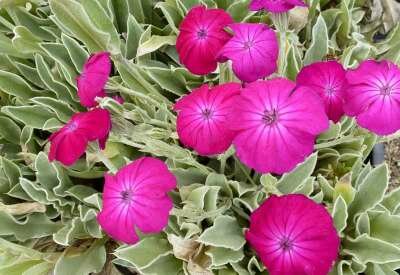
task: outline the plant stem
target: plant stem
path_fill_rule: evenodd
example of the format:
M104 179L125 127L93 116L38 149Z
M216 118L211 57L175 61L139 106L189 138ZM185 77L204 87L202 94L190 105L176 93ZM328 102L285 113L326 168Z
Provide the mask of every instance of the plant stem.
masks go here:
M249 181L251 183L255 185L257 184L253 181L253 179L252 178L246 170L241 162L235 157L235 159L240 169L245 175Z
M160 102L146 94L141 93L125 87L119 84L115 83L112 84L107 86L107 89L112 90L118 91L126 94L131 96L143 99L156 106L160 106ZM167 113L171 120L174 121L176 117L175 116L168 108L168 105L167 107Z
M99 147L98 145L96 146L92 144L89 145L89 146L95 153L97 157L105 166L111 173L115 174L118 170L118 168L105 156L103 152Z

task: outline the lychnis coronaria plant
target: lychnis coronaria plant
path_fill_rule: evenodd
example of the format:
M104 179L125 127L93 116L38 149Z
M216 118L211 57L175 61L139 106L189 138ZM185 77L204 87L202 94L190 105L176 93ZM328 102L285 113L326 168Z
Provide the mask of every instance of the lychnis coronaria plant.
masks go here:
M400 188L391 182L389 165L370 160L376 144L397 139L400 128L400 77L398 39L400 32L396 4L381 4L376 1L353 1L251 0L244 1L196 0L108 0L24 0L0 2L0 274L67 275L111 274L192 275L307 275L394 274L400 267Z

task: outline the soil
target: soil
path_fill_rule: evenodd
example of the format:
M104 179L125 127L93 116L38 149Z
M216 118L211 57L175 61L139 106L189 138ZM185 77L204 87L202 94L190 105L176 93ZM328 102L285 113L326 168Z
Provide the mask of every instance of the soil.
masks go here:
M385 157L388 164L390 168L391 173L390 184L390 189L396 188L396 187L400 186L400 139L395 139L385 144Z

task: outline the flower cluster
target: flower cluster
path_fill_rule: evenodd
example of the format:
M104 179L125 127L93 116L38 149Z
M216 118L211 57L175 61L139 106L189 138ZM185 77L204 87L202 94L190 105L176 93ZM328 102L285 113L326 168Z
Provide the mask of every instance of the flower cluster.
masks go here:
M139 239L137 229L144 233L156 233L162 231L168 223L169 214L173 204L167 193L176 187L176 179L163 162L157 159L149 157L143 157L123 167L114 175L109 174L105 175L103 206L97 217L98 222L105 232L115 239L130 244L135 244ZM74 114L66 125L49 137L51 143L49 155L49 161L57 160L68 166L73 165L85 152L89 142L98 140L100 150L104 148L111 129L111 117L109 111L99 107L96 98L106 96L105 87L111 72L111 65L110 54L106 52L101 52L91 56L84 65L82 73L77 79L78 94L81 105L91 109L86 112ZM114 100L122 104L124 100L119 96L113 96Z
M368 60L361 63L357 69L347 70L337 61L321 61L303 67L294 81L281 77L269 77L277 71L279 47L275 31L263 23L235 23L230 15L222 9L208 9L203 6L194 6L180 24L176 46L180 61L193 74L204 75L214 72L218 66L218 62L228 62L241 83L232 82L216 85L206 83L179 99L173 107L177 114L176 130L182 144L195 150L199 155L210 156L221 154L233 145L238 159L256 172L282 174L290 171L313 152L317 136L329 128L329 120L336 124L344 115L355 117L359 125L379 135L391 134L400 129L400 69L393 62ZM338 256L340 240L332 219L325 207L302 195L270 196L250 217L250 227L246 232L246 239L259 256L271 274L327 274ZM97 219L103 230L114 239L129 244L134 244L139 241L139 235L161 232L167 225L173 202L167 193L176 188L177 181L164 162L153 157L142 157L123 167L114 174L105 175L103 205ZM103 52L91 56L85 64L81 74L77 79L78 94L81 105L90 110L75 114L65 126L51 135L50 160L57 160L66 165L73 165L85 152L89 142L98 141L100 149L104 148L111 129L111 114L99 106L95 98L106 97L105 87L112 70L110 54ZM266 10L279 13L284 12L296 6L306 6L302 0L281 0L273 1L254 0L249 4L252 10ZM123 98L115 97L116 101L123 103Z
M261 173L271 172L281 174L290 170L312 153L315 137L327 129L329 125L327 116L321 103L321 99L312 92L310 87L297 87L295 83L282 78L263 81L259 80L276 72L279 47L275 33L266 24L243 23L223 24L220 18L229 18L224 10L207 9L201 5L193 8L181 23L177 46L181 61L193 72L199 60L212 60L214 65L209 67L215 69L217 61L224 62L228 60L232 61L232 68L237 77L248 84L241 86L237 83L228 83L210 88L207 84L180 99L174 107L178 111L177 126L178 134L182 143L195 150L201 155L209 156L222 153L233 144L239 159L250 167ZM224 32L224 39L216 41L217 32L220 38ZM232 37L224 28L229 28L233 33ZM189 60L186 56L203 57ZM213 70L207 70L202 73L208 73ZM197 35L201 32L202 36Z
M329 128L328 118L337 123L344 114L355 116L360 125L378 134L391 134L400 128L400 122L396 98L400 84L400 72L398 67L389 61L378 62L370 60L362 63L358 69L348 71L337 61L320 61L304 67L299 73L295 83L283 78L272 78L268 80L260 80L276 72L278 55L278 44L274 31L264 24L244 23L227 24L229 16L225 11L198 6L193 8L181 24L177 44L178 52L183 63L193 73L198 72L197 66L205 68L199 61L212 60L210 68L201 73L209 73L216 68L218 62L232 61L232 71L242 82L242 87L234 83L228 83L210 88L207 84L180 99L174 107L178 112L177 131L181 141L186 146L192 148L200 155L208 156L222 153L233 144L238 158L244 163L258 172L282 174L291 170L313 152L316 137ZM252 1L252 6L272 5L270 1ZM288 7L297 1L279 1L282 6ZM234 34L225 31L228 27ZM216 40L215 36L224 38Z
M277 66L278 46L276 35L267 25L259 23L234 23L229 14L221 9L207 9L203 6L198 6L191 9L180 25L176 46L181 63L185 65L189 71L195 74L203 75L213 72L217 67L217 62L225 62L230 59L233 64L233 69L238 78L246 82L251 82L269 75L275 71ZM232 37L226 30L228 27L234 34Z
M181 62L194 74L206 74L215 71L218 62L231 62L233 72L243 83L226 83L215 86L205 84L177 101L174 108L178 112L177 129L180 140L184 145L195 150L199 155L210 156L223 153L233 144L237 156L243 163L257 172L282 174L291 170L313 152L316 137L329 128L329 120L336 124L344 115L355 116L359 125L379 135L391 134L400 129L400 69L390 61L364 60L357 69L347 70L336 60L316 62L301 69L295 82L280 77L265 78L276 72L279 46L274 31L264 24L246 23L230 23L231 19L223 10L207 9L200 5L192 9L181 24L177 47ZM324 207L301 195L287 195L279 197L273 196L267 199L262 206L252 213L246 239L255 250L271 274L327 274L337 259L340 241L331 217ZM305 6L302 1L254 1L249 5L252 10L264 9L274 12L284 12L296 6ZM207 67L201 66L203 61L213 65Z

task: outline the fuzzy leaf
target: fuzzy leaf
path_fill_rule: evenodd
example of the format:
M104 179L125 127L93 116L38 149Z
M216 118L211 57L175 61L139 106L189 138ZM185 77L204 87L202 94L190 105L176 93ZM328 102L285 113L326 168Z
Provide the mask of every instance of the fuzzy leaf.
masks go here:
M162 47L166 45L175 45L176 40L176 36L162 36L152 35L150 39L139 45L138 49L137 50L137 57L139 57L153 52Z
M160 236L148 237L135 244L136 245L120 248L115 251L115 255L119 258L129 262L134 266L140 269L143 269L150 266L161 257L172 253L172 249L168 241L164 239Z
M358 191L355 196L353 201L349 207L349 217L353 218L356 214L363 212L372 208L378 204L382 200L388 185L388 169L386 163L377 167L372 170L358 187Z
M25 124L27 126L34 128L42 129L47 121L54 117L54 114L45 108L41 106L36 105L34 106L6 106L0 109L2 112Z
M333 209L332 213L336 229L340 233L346 228L347 224L347 216L348 218L347 207L346 203L344 200L340 195L336 200Z
M1 124L0 131L0 136L12 143L19 144L20 134L21 136L21 130L17 124L12 120L6 117L0 116L0 126Z
M95 26L88 16L80 3L73 0L49 0L50 6L52 11L60 23L80 40L89 48L90 52L102 51L107 49L110 39L110 35L99 30Z
M164 275L166 274L171 275L175 275L182 274L182 262L177 259L172 256L174 255L167 255L156 258L154 262L149 266L140 270L141 273L145 275Z
M205 230L199 238L199 242L201 242L207 245L235 250L239 250L245 243L245 240L242 231L237 222L236 219L229 216L220 216L215 219L213 226Z
M293 192L298 187L311 175L314 170L317 160L317 154L314 154L309 157L301 164L296 167L292 172L285 174L282 177L279 181L277 185L277 187L281 192L286 194L289 193Z
M397 261L399 258L400 252L400 248L393 245L387 242L375 238L369 237L366 233L354 239L347 238L344 242L344 247L343 251L347 254L354 256L358 259L363 263L373 262L375 263L382 264ZM379 253L376 252L379 251Z
M400 236L398 233L400 226L400 215L392 215L386 212L370 212L370 233L371 237L377 238L393 244L400 244Z
M244 254L242 250L237 250L237 251L229 249L218 247L212 247L204 253L210 257L212 262L212 266L221 266L230 263L234 263L238 262L244 258Z
M92 274L92 272L100 272L103 268L106 261L106 251L101 239L93 243L84 253L76 255L68 255L68 250L60 257L55 266L54 273L58 275L67 275L76 274L85 275Z
M19 221L10 215L4 212L0 212L0 221L1 219L0 228L0 235L5 236L14 235L19 241L25 241L32 238L38 238L50 235L60 228L60 223L52 222L45 214L39 213L34 213L30 215L24 220Z
M328 42L329 40L327 27L324 18L320 15L317 19L312 31L312 42L305 55L304 62L305 66L306 65L310 64L315 61L319 61L324 59L328 52Z
M109 46L112 52L118 52L120 47L120 41L118 32L114 26L112 20L108 16L105 11L97 0L82 0L81 3L91 20L97 28L101 31L110 35L110 44Z
M9 72L3 71L0 70L0 89L5 92L11 95L23 98L24 99L28 99L35 96L35 92L32 89L28 83L19 76Z
M137 52L139 45L140 38L144 30L133 15L129 15L127 25L128 28L127 33L127 38L126 42L128 46L126 52L126 58L129 59L135 58L137 56Z
M61 37L64 45L68 52L71 60L73 63L77 71L80 72L82 71L84 63L85 63L89 56L87 52L77 41L63 33Z
M398 187L386 195L385 196L382 202L382 203L386 208L392 212L396 211L397 208L398 210L400 203L400 187Z

